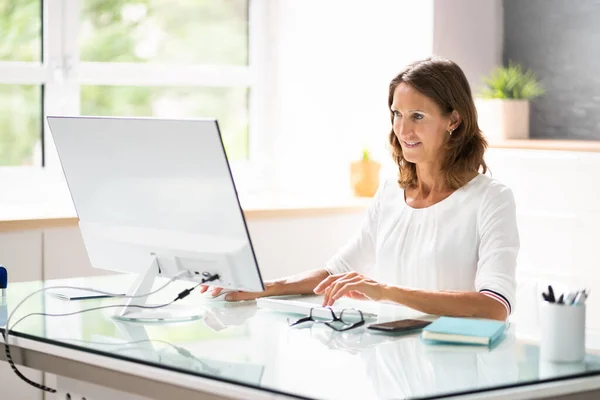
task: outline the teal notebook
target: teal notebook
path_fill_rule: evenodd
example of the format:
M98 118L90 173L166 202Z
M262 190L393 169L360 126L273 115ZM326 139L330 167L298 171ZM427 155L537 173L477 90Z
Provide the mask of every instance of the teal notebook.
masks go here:
M498 321L482 319L456 318L452 317L441 317L423 329L421 336L423 340L436 342L466 344L491 345L502 336L505 329L505 323Z

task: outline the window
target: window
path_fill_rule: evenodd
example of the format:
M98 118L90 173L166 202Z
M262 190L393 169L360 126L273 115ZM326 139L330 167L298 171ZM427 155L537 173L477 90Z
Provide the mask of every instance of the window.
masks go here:
M247 0L229 0L225 1L203 0L187 0L174 3L170 0L125 0L109 2L102 0L83 0L81 23L80 44L81 60L92 62L120 62L233 65L248 65L248 7Z
M253 100L253 90L250 69L249 0L181 0L175 3L169 0L0 0L0 138L0 166L48 166L59 165L48 130L44 122L44 115L95 115L217 118L229 157L233 162L249 159L250 106Z
M6 85L0 85L0 159L3 165L33 165L41 158L42 120L41 94L42 90L40 86L30 85Z
M3 0L0 3L0 30L2 34L0 37L0 61L40 62L42 58L41 40L42 36L41 0Z
M6 72L0 67L0 166L19 166L41 164L42 152L42 86L30 75L31 69L39 66L42 59L42 48L41 43L42 33L41 0L1 0L0 5L0 62Z

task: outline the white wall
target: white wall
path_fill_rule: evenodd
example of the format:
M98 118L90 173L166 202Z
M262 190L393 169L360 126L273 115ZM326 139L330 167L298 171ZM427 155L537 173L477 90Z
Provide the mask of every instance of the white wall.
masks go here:
M363 218L363 212L353 212L353 213L305 218L294 218L250 221L249 228L262 274L264 279L271 279L286 276L311 269L324 267L325 263L350 237L359 228Z
M353 1L335 0L288 0L274 2L278 36L269 44L275 47L277 65L275 78L266 83L273 86L272 92L279 100L276 110L278 121L273 162L278 168L274 175L275 183L286 190L347 190L349 178L349 161L360 158L363 146L368 145L377 159L387 161L386 141L390 126L387 99L389 82L409 61L431 55L433 35L433 13L431 0L411 1L403 0Z
M569 285L578 288L590 288L592 293L587 303L587 328L600 333L600 297L593 294L600 291L600 253L597 246L600 221L600 188L596 183L600 181L600 153L571 152L531 150L490 149L487 159L494 177L511 187L515 195L521 244L517 274L521 289L518 307L518 321L523 325L535 325L537 321L537 306L541 298L539 289L546 283Z
M434 18L433 53L450 59L458 63L465 73L474 92L478 91L482 83L482 77L489 74L492 69L502 64L503 36L503 13L502 0L434 0Z
M348 190L349 162L360 157L363 146L368 146L376 159L384 164L384 176L395 167L389 160L387 149L387 135L390 129L387 95L389 82L407 63L435 54L455 60L463 69L476 93L483 77L502 62L502 0L473 1L469 0L410 0L346 1L288 0L270 3L271 32L278 32L269 38L270 76L265 83L269 86L267 93L278 101L273 104L269 132L276 138L270 149L271 158L267 162L275 170L271 171L273 182L279 189L290 191L324 190L339 191Z
M23 281L38 280L42 278L42 233L39 231L26 231L22 232L10 232L0 233L0 264L5 265L7 269L8 273L9 282L18 282Z

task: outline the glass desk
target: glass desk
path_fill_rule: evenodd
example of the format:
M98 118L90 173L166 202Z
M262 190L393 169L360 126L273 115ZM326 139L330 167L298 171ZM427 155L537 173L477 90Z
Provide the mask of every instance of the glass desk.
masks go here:
M534 383L600 374L600 357L590 353L584 362L576 364L552 364L540 362L538 346L520 340L514 325L509 328L504 339L493 348L423 344L417 334L393 336L368 331L366 327L371 321L361 327L345 332L337 332L321 324L311 324L290 328L287 320L296 316L257 308L255 302L236 303L206 302L199 293L194 293L182 301L204 308L204 317L191 322L171 324L140 324L120 322L112 318L113 309L99 310L67 317L31 316L21 322L12 332L11 343L19 346L22 339L51 345L55 349L70 349L184 374L193 378L201 377L260 390L273 395L318 399L425 398L474 393L500 388L526 386ZM83 279L11 284L7 299L8 313L29 293L44 286L71 285L114 291L128 287L130 277L100 277ZM115 299L67 301L45 294L32 297L18 312L12 322L27 314L35 312L62 313L123 302ZM177 282L151 298L152 304L170 300L182 289L190 285ZM379 317L382 321L414 316L405 314L405 308L383 306Z

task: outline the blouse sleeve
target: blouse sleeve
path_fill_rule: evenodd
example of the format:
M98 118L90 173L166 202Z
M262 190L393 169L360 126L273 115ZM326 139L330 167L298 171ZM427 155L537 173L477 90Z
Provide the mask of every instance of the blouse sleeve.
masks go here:
M520 242L516 217L516 207L512 191L504 185L498 184L489 188L485 195L480 209L478 222L479 236L478 263L475 284L476 290L494 299L504 305L507 311L507 316L511 313L515 305L516 289L516 280L515 275Z
M364 273L375 264L375 246L379 220L381 200L387 182L380 186L367 211L360 229L326 264L326 270L332 275L345 273L353 271Z

